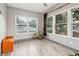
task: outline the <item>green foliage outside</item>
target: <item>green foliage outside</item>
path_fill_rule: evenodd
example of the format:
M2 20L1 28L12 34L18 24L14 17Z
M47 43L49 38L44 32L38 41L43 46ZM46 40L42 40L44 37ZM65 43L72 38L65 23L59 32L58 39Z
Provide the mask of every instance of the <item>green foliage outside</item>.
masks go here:
M75 17L74 22L75 20L79 21L79 8L74 8L76 9L72 9L72 15L74 19Z
M52 17L49 17L47 21L47 31L48 33L52 33Z
M58 34L62 34L66 35L67 33L67 13L64 13L56 15L56 33Z

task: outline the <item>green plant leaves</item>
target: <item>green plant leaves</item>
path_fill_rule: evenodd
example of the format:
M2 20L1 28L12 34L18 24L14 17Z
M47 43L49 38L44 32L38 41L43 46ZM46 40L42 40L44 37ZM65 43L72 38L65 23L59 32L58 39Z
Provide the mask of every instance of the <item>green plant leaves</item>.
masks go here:
M34 39L42 39L43 37L42 33L40 32L36 32L38 33L34 33L33 36Z

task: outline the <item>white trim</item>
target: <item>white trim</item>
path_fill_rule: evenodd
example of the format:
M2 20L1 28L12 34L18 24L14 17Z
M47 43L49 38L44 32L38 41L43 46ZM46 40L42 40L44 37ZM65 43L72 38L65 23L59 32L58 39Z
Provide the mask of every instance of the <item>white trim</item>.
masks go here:
M68 36L71 37L73 36L72 29L72 23L71 12L69 8L68 10Z
M53 19L53 34L55 34L55 27L56 19L54 14Z
M55 29L56 27L56 15L64 13L67 13L67 29L68 27L68 15L67 10L65 10L56 14L55 15ZM67 35L61 35L63 36L68 36L68 28L67 30ZM56 31L55 30L55 34L57 34ZM58 34L59 35L60 35L62 34Z
M63 11L52 14L52 15L56 15L55 16L59 14L61 14L67 12L67 10L63 10Z
M59 36L69 38L73 38L74 39L79 40L79 38L67 36L58 34L54 34L57 36Z

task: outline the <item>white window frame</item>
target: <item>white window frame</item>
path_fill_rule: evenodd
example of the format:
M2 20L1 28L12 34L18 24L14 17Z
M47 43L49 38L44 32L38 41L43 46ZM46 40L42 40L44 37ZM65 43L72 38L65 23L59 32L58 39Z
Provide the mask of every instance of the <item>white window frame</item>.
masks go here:
M75 8L79 8L79 5L76 5L68 9L69 12L68 12L70 15L71 25L70 23L71 29L71 33L70 34L72 38L77 39L79 40L79 38L75 37L73 37L73 27L72 23L73 23L72 17L71 10Z
M36 20L36 31L34 32L30 32L28 29L28 33L33 33L38 32L38 19L35 17L30 17ZM29 25L28 23L28 27L29 29Z
M29 32L29 22L27 25L27 29L28 27L27 32L23 33L18 33L16 28L17 28L16 24L17 26L16 21L17 20L16 17L26 17L26 18L31 16L27 16L19 15L15 15L15 34L32 34L36 32L38 32L38 19L35 17L30 17L33 18L36 20L36 31L34 32Z
M68 36L68 28L67 31L67 35L56 34L56 29L55 31L56 27L56 15L64 13L67 13L67 19L68 17L68 10L64 10L60 12L54 14L54 23L55 21L54 27L55 25L54 30L55 30L54 33L56 35L66 37ZM67 29L68 27L68 18L67 20Z
M49 15L50 17L52 15L53 19L53 35L57 35L58 36L71 38L78 40L79 40L79 38L75 37L73 37L73 32L71 31L73 31L72 27L73 29L72 22L73 21L71 17L72 17L71 13L71 9L78 8L79 6L79 5L75 5L75 6L69 8L60 12L56 12L56 13ZM55 16L62 13L66 12L67 12L67 35L56 34L56 29L55 31L56 26L55 28L56 21L55 17L57 17Z

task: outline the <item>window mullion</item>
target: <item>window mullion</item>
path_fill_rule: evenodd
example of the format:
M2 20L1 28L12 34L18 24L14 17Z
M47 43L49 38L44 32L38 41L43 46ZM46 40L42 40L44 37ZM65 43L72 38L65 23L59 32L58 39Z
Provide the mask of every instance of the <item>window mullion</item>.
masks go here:
M29 33L29 18L27 17L26 16L27 20L27 33Z
M39 26L37 19L38 18L35 18L36 24L36 32L38 32L38 24Z
M53 16L53 34L55 34L55 22L56 24L55 20L55 16Z
M68 36L71 37L72 37L72 19L71 14L71 10L69 8L68 13L68 23L67 21L68 25L67 29L68 31Z

